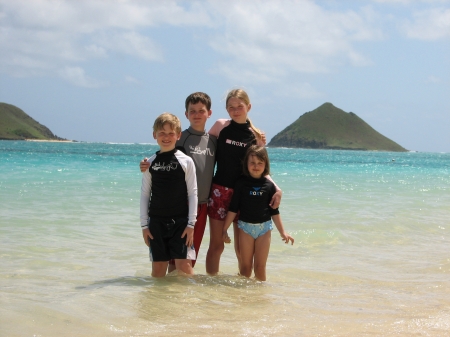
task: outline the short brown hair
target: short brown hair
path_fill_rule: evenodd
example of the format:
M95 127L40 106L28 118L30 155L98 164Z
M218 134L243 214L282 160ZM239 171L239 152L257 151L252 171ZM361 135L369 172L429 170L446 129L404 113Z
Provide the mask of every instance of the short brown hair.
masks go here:
M189 104L196 104L200 102L204 104L209 112L210 109L211 111L211 100L209 96L205 93L201 92L196 92L191 94L186 98L185 103L185 109L187 112Z
M250 156L256 156L257 158L265 163L265 168L261 176L265 176L270 174L270 165L268 153L265 147L256 145L253 145L249 147L243 160L243 171L244 175L249 176L251 176L248 170L248 161Z
M169 124L172 130L175 130L177 134L181 133L181 123L178 117L170 113L165 112L157 117L154 123L153 127L153 131L156 132L159 130L163 129L165 124Z

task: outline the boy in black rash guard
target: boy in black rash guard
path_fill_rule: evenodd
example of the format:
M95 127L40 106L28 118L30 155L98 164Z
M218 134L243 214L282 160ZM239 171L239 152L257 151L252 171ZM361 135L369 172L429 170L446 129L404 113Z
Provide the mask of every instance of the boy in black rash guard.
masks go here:
M195 166L191 158L175 148L175 144L181 135L181 125L178 117L165 112L156 119L153 128L153 135L161 149L156 154L149 158L150 168L143 173L140 203L140 219L144 241L149 248L152 265L152 277L165 277L169 260L174 258L176 269L186 274L193 275L192 260L196 260L193 244L193 237L197 208L197 186Z
M194 246L197 258L204 234L207 220L207 204L210 192L215 163L215 157L217 145L217 140L215 136L208 134L205 130L205 126L212 113L211 106L211 99L206 93L200 92L196 92L189 95L185 101L185 115L191 125L181 133L181 138L177 141L176 146L193 159L196 170L198 193L198 198L197 219L194 231ZM143 172L148 169L150 165L147 158L140 162L140 170ZM168 270L169 273L175 269L174 261L170 259ZM192 267L194 267L196 260L192 260Z
M238 229L239 227L239 247L241 260L239 266L240 274L250 278L253 268L255 273L255 277L262 281L266 281L266 264L270 247L272 224L271 218L276 226L283 240L287 243L291 242L294 243L294 239L285 232L281 219L278 208L274 209L269 205L273 196L276 192L275 184L266 178L270 171L268 154L264 147L253 145L248 150L243 161L243 171L244 175L236 182L226 218L223 227L223 242L230 243L231 241L227 234L227 230L233 221L239 211Z

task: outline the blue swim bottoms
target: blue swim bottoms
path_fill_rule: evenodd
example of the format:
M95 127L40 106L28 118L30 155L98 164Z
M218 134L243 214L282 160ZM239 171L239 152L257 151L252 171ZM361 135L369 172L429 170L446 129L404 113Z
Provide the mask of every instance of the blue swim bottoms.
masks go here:
M272 222L271 220L261 223L257 223L255 224L246 222L239 220L238 223L238 228L242 229L245 233L250 235L251 236L255 239L259 238L258 237L263 235L269 231L273 230Z

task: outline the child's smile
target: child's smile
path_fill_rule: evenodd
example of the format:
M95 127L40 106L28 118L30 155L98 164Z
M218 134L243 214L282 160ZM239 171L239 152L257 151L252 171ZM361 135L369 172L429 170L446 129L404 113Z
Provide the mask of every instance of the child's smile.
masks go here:
M159 146L160 146L161 152L165 152L170 151L174 149L177 141L180 137L181 133L178 133L170 127L168 123L164 124L163 128L153 133L153 136L156 140Z
M247 163L248 170L251 176L252 177L257 179L261 178L265 168L265 162L261 160L256 156L255 155L251 155L248 159L248 165Z
M241 124L245 123L247 119L247 115L251 107L251 104L245 104L245 102L240 99L235 97L232 97L228 100L227 105L227 112L228 112L231 119L237 123Z

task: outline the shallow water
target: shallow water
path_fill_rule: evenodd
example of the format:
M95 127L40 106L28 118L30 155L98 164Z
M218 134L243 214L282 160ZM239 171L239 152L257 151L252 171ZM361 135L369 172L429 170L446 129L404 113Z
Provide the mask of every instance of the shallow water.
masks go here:
M322 151L294 149L269 149L273 177L284 191L281 212L285 227L296 239L294 246L284 245L275 230L272 234L272 244L267 269L268 281L263 283L237 276L236 261L232 246L227 246L221 262L221 276L206 276L204 261L209 239L206 232L193 279L171 275L162 280L150 278L151 268L146 247L142 241L139 223L140 159L156 150L154 145L133 144L43 143L0 141L0 288L0 336L175 336L183 334L204 336L450 336L450 240L448 220L450 216L450 154L428 153L387 153L348 151Z

